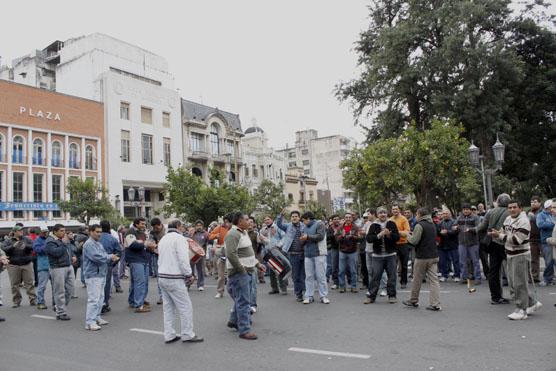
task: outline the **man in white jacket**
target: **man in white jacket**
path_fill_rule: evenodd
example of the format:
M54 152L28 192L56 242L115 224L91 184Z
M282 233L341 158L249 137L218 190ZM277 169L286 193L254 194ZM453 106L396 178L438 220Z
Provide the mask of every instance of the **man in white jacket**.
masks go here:
M185 229L181 221L177 220L173 220L168 225L168 229L167 234L163 236L158 245L158 275L160 288L162 293L164 318L164 337L167 344L175 342L181 339L185 343L191 343L202 342L203 338L198 337L193 330L193 316L192 305L186 285L186 281L192 281L192 270L190 264L188 243L187 240L183 235ZM176 311L180 317L181 327L181 336L176 335L175 326L175 319Z

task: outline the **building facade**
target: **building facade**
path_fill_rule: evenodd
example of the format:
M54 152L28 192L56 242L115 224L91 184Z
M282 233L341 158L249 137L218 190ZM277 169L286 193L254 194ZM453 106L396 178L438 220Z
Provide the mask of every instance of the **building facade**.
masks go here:
M263 129L255 125L245 130L245 135L242 139L244 168L243 169L244 178L243 185L252 193L258 188L263 180L269 180L275 184L284 184L286 173L286 168L283 155L277 152L272 148L268 146L268 140Z
M68 199L66 185L69 178L76 177L83 179L91 178L99 185L105 186L104 148L104 112L103 105L95 101L79 98L0 80L0 221L60 220L69 219L69 215L60 211L57 202Z
M315 178L304 175L303 169L298 167L288 168L285 178L284 189L289 205L289 210L296 210L300 211L304 209L308 201L317 201L317 187L318 183Z
M181 103L182 113L182 142L184 163L192 169L192 173L203 178L208 185L210 178L210 170L218 171L225 180L232 182L241 183L243 179L242 174L243 162L241 140L243 136L239 115L231 113L212 107L182 99Z

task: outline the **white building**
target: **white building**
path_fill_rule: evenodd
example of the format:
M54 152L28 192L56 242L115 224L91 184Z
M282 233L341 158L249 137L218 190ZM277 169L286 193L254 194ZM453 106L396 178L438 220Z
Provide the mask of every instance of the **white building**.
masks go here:
M44 80L40 74L20 82L39 87L51 88L55 86L56 91L98 101L104 103L107 165L106 176L110 197L116 207L128 218L140 213L151 218L153 211L163 205L163 186L167 171L167 164L178 168L183 162L181 140L181 109L179 96L174 87L174 77L169 73L166 59L139 47L99 33L71 39L50 48L45 48L51 70L56 72ZM36 69L43 63L42 54L29 65L28 70ZM20 76L14 66L12 71L4 69L1 76ZM128 188L134 188L136 196L134 200L128 200ZM145 190L143 199L138 198L138 189Z
M355 148L355 141L351 138L340 135L336 135L319 138L317 130L311 129L296 132L296 139L294 147L287 147L279 151L285 159L288 168L299 167L303 169L303 174L315 178L318 183L318 189L323 190L330 191L330 197L335 208L348 208L353 203L352 192L343 188L343 175L340 166L341 161L346 159L351 150Z
M244 168L244 184L252 194L258 188L263 180L267 179L276 184L284 183L286 174L286 166L283 155L272 148L268 146L268 140L264 131L256 125L245 130L245 135L242 139Z

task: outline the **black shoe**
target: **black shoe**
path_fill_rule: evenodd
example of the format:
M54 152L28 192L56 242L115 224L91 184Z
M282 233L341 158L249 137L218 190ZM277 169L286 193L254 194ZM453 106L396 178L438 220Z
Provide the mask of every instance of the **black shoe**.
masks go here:
M430 305L426 307L427 310L436 311L440 311L442 308L440 306L436 306Z
M3 317L0 317L0 322L3 322L7 320Z
M14 303L12 306L12 308L16 308L20 307L21 304L19 303Z
M272 290L267 293L270 295L279 294L279 290Z
M492 300L491 303L493 305L508 304L511 302L508 299L504 298L499 298L501 299Z
M303 302L303 300L304 300L302 296L297 296L296 299L297 302Z
M416 308L420 305L417 303L412 302L405 300L401 302L406 306Z
M120 287L118 287L115 289L116 293L122 293L124 292L122 288Z
M227 322L227 327L238 330L238 326L237 324L230 321Z
M407 284L405 283L406 284L401 284L400 287L402 289L406 289L407 288Z
M107 305L103 305L103 306L101 310L101 314L103 314L107 313L111 311L111 308Z
M175 337L169 340L166 340L165 343L168 344L173 343L181 339L181 337L177 335Z
M67 321L71 319L68 314L63 314L61 315L57 315L56 318L58 320Z
M184 343L199 343L204 341L204 339L195 335L194 337L186 340L181 341Z

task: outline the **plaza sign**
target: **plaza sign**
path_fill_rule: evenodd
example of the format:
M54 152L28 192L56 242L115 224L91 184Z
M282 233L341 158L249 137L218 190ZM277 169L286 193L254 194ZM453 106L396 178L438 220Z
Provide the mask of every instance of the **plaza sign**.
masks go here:
M19 114L21 115L25 115L25 114L31 117L43 118L44 119L48 120L61 121L61 116L59 113L47 111L37 110L32 109L34 108L21 106L19 108Z
M23 210L34 211L55 211L59 210L58 204L54 203L28 202L0 202L0 211L19 211Z

